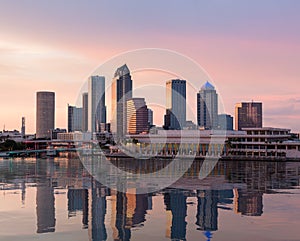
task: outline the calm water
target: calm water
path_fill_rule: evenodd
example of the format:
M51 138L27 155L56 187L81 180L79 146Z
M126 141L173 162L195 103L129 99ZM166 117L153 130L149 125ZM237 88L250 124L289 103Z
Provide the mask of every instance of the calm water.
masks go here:
M219 162L210 175L204 180L200 180L196 177L202 162L196 162L184 177L171 187L154 193L138 195L118 192L107 188L96 181L85 171L79 160L58 158L56 159L22 159L0 160L0 240L11 241L26 240L78 240L82 241L89 240L95 241L106 240L241 240L300 240L300 163L258 162ZM132 165L138 170L143 170L143 163L123 162L123 166L130 169Z

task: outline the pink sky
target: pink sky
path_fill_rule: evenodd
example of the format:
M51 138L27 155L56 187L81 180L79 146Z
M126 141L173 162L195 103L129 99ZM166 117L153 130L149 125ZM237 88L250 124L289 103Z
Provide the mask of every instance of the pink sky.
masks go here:
M67 128L67 103L75 104L80 89L88 77L99 65L115 55L128 51L141 48L164 48L176 51L193 59L209 73L224 104L225 112L234 115L234 104L241 101L263 101L264 125L269 126L291 128L295 132L300 132L300 96L299 92L300 60L299 15L298 17L299 4L293 1L287 1L271 8L266 4L254 3L246 7L242 3L232 5L233 10L224 9L214 4L203 6L192 0L189 5L157 3L161 8L156 12L154 6L135 2L135 7L122 5L116 8L115 3L102 3L98 13L94 8L98 7L96 2L88 4L81 2L67 11L61 7L59 1L55 1L48 8L43 1L33 5L22 3L17 7L10 3L3 4L0 13L0 81L1 85L0 106L1 115L0 122L0 129L20 129L22 116L26 117L27 133L35 133L35 92L41 90L51 90L56 92L56 127ZM150 15L139 13L138 9L145 10L146 6ZM157 123L164 118L157 116ZM134 78L136 85L141 80ZM249 18L248 9L251 13L253 18ZM180 12L182 18L176 18ZM198 83L205 83L201 79Z

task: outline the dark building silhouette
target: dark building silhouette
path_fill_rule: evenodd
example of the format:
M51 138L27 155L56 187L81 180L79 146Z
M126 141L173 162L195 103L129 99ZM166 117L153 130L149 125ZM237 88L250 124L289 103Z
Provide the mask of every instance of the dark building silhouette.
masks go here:
M133 216L133 221L132 219L133 225L134 226L136 226L145 221L145 216L149 207L148 200L148 195L146 194L137 194L136 197L136 207Z
M216 190L204 190L202 191L197 191L197 196L198 202L197 207L196 224L200 227L197 229L204 231L216 231L218 228L218 191Z
M92 211L92 240L95 241L99 241L106 240L107 238L107 233L105 225L105 217L107 209L106 195L107 196L108 195L108 191L106 187L103 186L97 182L93 181L95 182L92 182L92 191L91 189L92 195L92 208L91 213Z
M187 198L182 190L173 190L168 193L164 193L164 200L166 207L166 211L170 210L172 213L171 239L174 240L186 240L186 227L187 223L185 219L187 215L187 205L186 200Z
M118 239L121 240L130 240L131 236L131 232L130 228L132 227L127 226L127 200L126 193L117 192L116 196L117 196L116 215L116 223L115 225L118 231Z
M236 104L235 109L235 129L237 130L241 130L244 128L262 128L263 123L262 104L263 103L257 102L244 102Z
M88 130L88 93L86 92L87 93L83 93L82 98L82 107L83 105L82 110L82 130L83 132L87 132Z

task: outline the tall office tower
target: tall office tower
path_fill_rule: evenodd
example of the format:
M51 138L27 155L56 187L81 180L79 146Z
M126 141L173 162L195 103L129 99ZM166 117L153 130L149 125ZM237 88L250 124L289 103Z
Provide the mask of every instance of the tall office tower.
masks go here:
M102 123L106 123L106 116L105 95L105 77L103 76L91 76L88 81L88 119L89 117L88 126L88 130L92 132L92 133L97 132L101 132L100 128L100 124Z
M260 102L240 102L242 103L237 103L235 107L235 129L238 130L242 130L242 128L261 128L262 126L262 115L263 117L262 110L262 103Z
M146 103L144 98L133 98L127 101L127 121L126 119L127 125L127 133L130 134L139 134L143 132L147 132L149 128L148 127L148 111Z
M22 138L25 138L25 133L26 135L25 130L25 117L22 117L22 123L21 132Z
M82 107L83 105L82 110L82 130L83 132L87 132L88 130L88 94L86 91L84 94L83 92L82 99Z
M166 111L164 127L166 129L173 129L178 130L183 129L184 126L185 128L186 120L186 80L175 79L173 80L167 81L166 86Z
M83 110L84 109L73 106L70 106L68 103L68 132L81 131L82 131L82 125L83 115L82 117Z
M50 136L50 129L54 129L55 115L55 93L53 92L41 91L42 92L37 92L36 99L36 138L49 138Z
M148 109L148 123L149 127L153 126L153 112L149 107Z
M198 94L197 92L197 123L199 127L206 129L213 129L217 127L218 123L218 96L217 94L214 86L208 82L206 82L201 88L199 92Z
M223 130L233 130L233 117L231 115L225 114L222 114L218 115L218 129Z
M122 138L126 134L127 130L127 125L126 121L127 117L127 101L132 98L132 81L131 77L130 72L126 64L117 69L114 75L112 86L112 109L111 113L112 117L111 124L112 133L116 134L116 139L118 140Z

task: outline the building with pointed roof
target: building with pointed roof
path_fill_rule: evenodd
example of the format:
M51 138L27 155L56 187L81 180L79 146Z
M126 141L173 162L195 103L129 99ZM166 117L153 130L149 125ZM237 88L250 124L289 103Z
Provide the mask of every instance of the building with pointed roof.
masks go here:
M201 88L201 90L215 90L215 88L211 83L207 81Z
M129 69L125 63L124 65L118 68L115 73L112 83L112 108L111 113L112 117L111 124L111 128L112 132L115 136L117 141L123 138L127 133L127 101L132 98L132 81Z
M117 77L124 76L130 74L130 72L128 66L125 64L123 65L116 70L114 75L115 79Z

